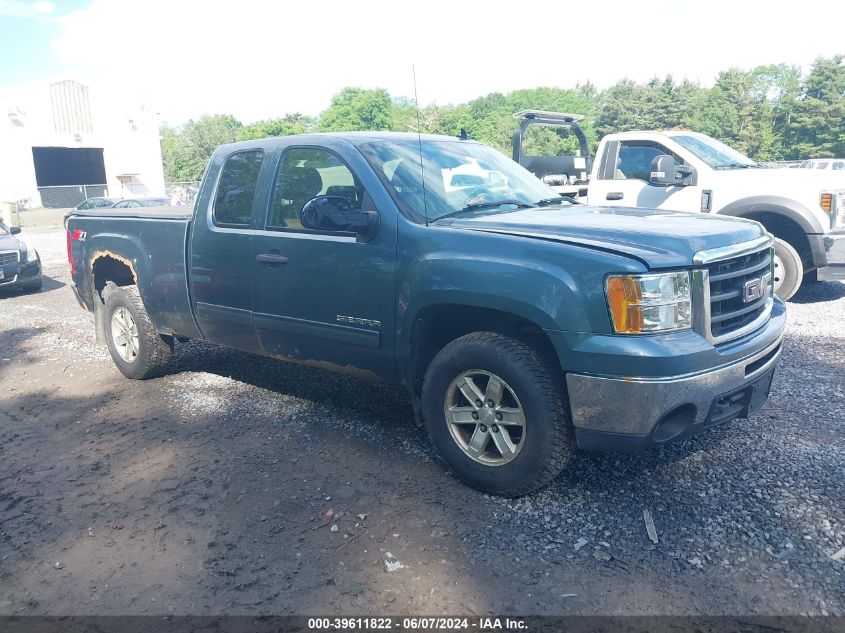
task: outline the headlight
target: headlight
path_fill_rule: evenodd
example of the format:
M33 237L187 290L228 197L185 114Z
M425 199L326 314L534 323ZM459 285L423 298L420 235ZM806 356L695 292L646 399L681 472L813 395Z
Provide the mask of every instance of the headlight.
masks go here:
M831 229L845 229L845 190L839 190L834 197L830 223Z
M691 327L691 309L690 272L674 272L661 274L625 275L612 275L607 278L606 293L614 330L617 334L638 334L687 329Z
M20 262L23 263L37 261L39 257L37 250L32 247L28 246L26 242L19 240L22 249Z

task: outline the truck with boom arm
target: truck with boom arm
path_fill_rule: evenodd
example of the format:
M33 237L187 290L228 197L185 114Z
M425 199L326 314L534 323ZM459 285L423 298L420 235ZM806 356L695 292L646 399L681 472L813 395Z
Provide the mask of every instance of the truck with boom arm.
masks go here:
M565 171L568 161L578 160L587 165L589 177L577 173L578 181L565 190L555 187L563 195L578 195L586 204L619 207L654 208L744 218L760 222L775 239L774 280L776 294L784 300L791 298L804 282L845 279L845 172L764 167L723 143L704 134L683 130L622 132L604 135L592 159L577 115L538 111L525 111L517 114L521 122L514 139L514 158L538 176L548 181L549 177L535 167L554 163L557 171ZM565 129L579 139L579 157L523 157L521 149L526 128L535 124Z

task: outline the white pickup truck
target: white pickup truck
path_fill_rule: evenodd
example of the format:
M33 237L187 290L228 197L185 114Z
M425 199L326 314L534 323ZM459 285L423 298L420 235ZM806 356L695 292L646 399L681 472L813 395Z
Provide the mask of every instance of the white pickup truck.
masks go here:
M845 172L763 167L737 151L706 135L688 131L633 131L606 135L601 141L593 161L587 194L588 205L643 207L727 215L759 221L775 238L774 281L776 294L785 300L791 297L804 281L845 279Z

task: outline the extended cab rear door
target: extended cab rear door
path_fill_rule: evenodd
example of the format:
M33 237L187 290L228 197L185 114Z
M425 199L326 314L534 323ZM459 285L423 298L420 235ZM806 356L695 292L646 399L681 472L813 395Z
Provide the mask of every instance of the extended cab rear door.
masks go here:
M254 261L252 253L254 218L265 205L261 191L266 188L261 178L262 167L268 158L267 152L259 147L231 148L228 153L215 155L204 180L209 180L197 201L189 254L191 293L198 325L204 337L211 342L252 352L259 351L252 315Z
M379 209L374 201L386 197L383 187L356 148L344 141L327 138L324 145L296 144L295 137L274 156L275 166L268 203L262 213L252 247L254 321L260 346L265 354L297 362L389 378L395 370L394 348L396 233L396 218L384 204ZM350 233L309 230L302 227L299 214L303 204L319 194L345 197L352 209L377 211L380 215L378 230L366 238Z
M685 163L683 159L663 145L655 141L634 139L611 140L604 145L604 153L600 158L598 174L589 185L589 204L604 206L617 206L647 208L656 208L680 211L700 211L701 197L701 188L695 181L691 184L682 186L653 185L649 181L652 159L661 154L673 155L677 164Z

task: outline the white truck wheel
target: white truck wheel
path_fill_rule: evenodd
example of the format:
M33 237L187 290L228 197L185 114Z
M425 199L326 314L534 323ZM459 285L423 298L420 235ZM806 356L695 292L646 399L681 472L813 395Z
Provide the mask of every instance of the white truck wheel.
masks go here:
M788 242L775 237L774 244L774 291L777 296L784 301L789 300L798 290L802 282L804 270L802 261L796 250Z

